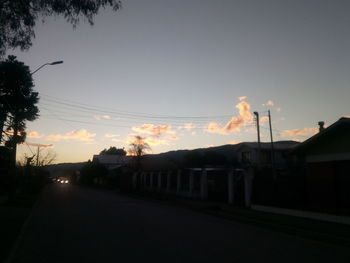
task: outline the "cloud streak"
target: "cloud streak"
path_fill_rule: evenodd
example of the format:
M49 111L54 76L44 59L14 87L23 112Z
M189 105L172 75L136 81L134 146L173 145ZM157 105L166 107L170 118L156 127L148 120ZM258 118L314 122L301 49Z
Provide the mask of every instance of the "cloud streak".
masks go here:
M278 134L280 137L284 137L301 136L310 136L316 134L318 132L318 128L310 127L312 128L295 129L285 130Z
M98 115L94 115L93 118L96 120L110 120L111 118L111 116L107 115L101 115L103 116Z
M170 125L158 125L148 124L144 124L144 125L136 127L132 127L132 130L137 132L139 133L151 135L156 136L160 136L166 134L175 134L175 131L172 130L172 126Z
M95 133L90 133L86 130L84 129L80 129L82 130L74 130L69 132L65 134L57 134L49 135L45 137L45 140L50 141L54 141L71 140L87 142L93 142L96 135Z

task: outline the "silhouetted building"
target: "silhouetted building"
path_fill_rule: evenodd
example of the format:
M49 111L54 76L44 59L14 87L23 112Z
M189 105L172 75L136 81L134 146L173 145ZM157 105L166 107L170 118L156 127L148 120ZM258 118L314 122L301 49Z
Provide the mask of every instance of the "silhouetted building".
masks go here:
M242 165L247 167L251 166L256 167L259 163L259 146L257 142L245 142L238 144L237 150L238 154L238 162ZM288 153L290 150L299 144L299 142L293 141L278 141L274 143L274 152L276 168L286 168L287 165ZM260 158L260 165L263 167L271 167L272 161L272 156L271 143L262 142L260 146L261 147Z
M94 155L92 161L95 162L102 164L109 170L113 170L114 169L119 168L130 163L131 158L130 156L112 155Z
M350 118L342 118L325 129L323 126L324 122L319 122L320 128L319 132L293 149L292 153L295 160L305 166L306 170L307 198L308 207L328 212L341 212L350 213L350 123Z

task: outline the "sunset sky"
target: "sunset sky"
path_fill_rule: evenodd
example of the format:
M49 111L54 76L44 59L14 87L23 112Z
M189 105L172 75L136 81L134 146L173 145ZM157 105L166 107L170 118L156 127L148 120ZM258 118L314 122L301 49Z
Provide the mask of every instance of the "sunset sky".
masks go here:
M259 111L262 123L262 141L269 141L267 110L271 110L274 140L305 140L317 131L317 122L323 120L328 126L343 116L349 116L350 82L350 1L296 0L243 0L239 1L229 0L124 0L121 11L102 10L95 18L95 25L91 26L83 21L75 30L60 17L49 17L43 25L38 19L33 46L26 52L9 50L33 70L44 63L63 59L64 64L45 67L33 75L35 82L35 90L40 93L40 118L28 124L28 145L19 146L18 158L35 150L34 144L52 145L52 150L57 153L57 162L71 162L86 161L105 148L112 146L127 148L136 134L144 136L155 153L179 149L188 149L257 140L253 111Z

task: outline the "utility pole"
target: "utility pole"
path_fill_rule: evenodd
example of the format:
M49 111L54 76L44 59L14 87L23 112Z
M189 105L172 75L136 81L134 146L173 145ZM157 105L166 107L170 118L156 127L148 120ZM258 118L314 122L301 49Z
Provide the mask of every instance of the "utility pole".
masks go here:
M29 146L37 147L36 162L36 166L39 166L40 164L40 148L45 148L52 147L52 144L48 145L41 144L35 143L31 143L27 142L25 143ZM33 152L32 151L33 155L33 159L34 157L35 156Z
M272 166L274 177L274 178L276 177L275 166L275 158L274 149L273 136L272 132L271 117L270 110L268 110L269 126L270 130L271 146L271 160Z
M254 112L254 114L256 117L257 134L258 142L258 167L260 170L261 162L261 149L260 132L259 115L259 113L258 112Z

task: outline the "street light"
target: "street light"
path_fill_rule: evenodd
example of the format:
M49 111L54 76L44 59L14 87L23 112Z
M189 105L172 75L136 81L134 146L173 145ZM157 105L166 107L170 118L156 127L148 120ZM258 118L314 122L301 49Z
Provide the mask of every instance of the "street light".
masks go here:
M42 65L34 71L30 73L32 75L42 68L47 65L54 65L61 64L64 62L62 61L53 61L55 62L47 63L46 63Z

